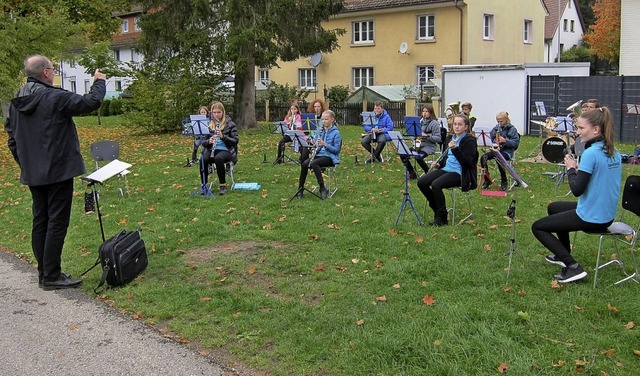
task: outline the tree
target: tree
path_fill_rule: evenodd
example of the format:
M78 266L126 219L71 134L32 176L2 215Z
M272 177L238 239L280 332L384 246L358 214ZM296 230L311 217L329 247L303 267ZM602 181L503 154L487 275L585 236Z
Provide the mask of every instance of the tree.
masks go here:
M578 5L581 13L585 28L588 29L590 25L592 25L594 21L593 9L592 8L596 0L578 0Z
M275 66L278 60L289 61L318 52L328 52L337 47L337 36L343 34L344 30L325 30L320 24L342 10L343 1L338 0L140 0L146 12L142 17L140 23L144 33L139 44L146 57L159 64L174 58L187 60L204 72L216 72L222 75L229 73L234 76L235 91L234 96L234 119L239 128L246 129L256 127L255 104L255 67Z
M336 85L329 88L327 95L327 100L332 103L336 103L345 101L348 97L350 93L349 85Z
M130 0L111 0L105 1L75 0L0 0L3 11L3 16L0 21L0 99L10 99L23 81L23 59L30 54L38 53L49 57L54 63L60 61L73 47L81 47L91 41L104 40L110 38L117 28L117 20L105 16L125 6Z
M590 32L584 35L584 40L591 48L594 55L607 61L614 66L618 66L620 48L621 4L621 0L596 0L593 9L595 21L590 27Z

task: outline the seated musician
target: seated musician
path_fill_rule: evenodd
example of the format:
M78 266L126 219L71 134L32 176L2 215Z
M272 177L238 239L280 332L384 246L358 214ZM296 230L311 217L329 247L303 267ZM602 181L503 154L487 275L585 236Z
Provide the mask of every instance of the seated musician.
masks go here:
M519 145L520 137L516 128L511 124L507 111L501 111L495 116L498 123L490 132L490 138L494 146L498 144L499 151L507 161L512 159ZM482 176L484 180L481 189L487 189L492 185L492 180L488 170L488 160L496 158L491 150L480 157L480 162L482 170ZM506 191L508 187L506 173L503 167L498 163L498 169L501 177L500 190Z
M453 124L453 134L449 135L446 140L448 147L439 160L432 163L432 167L437 167L419 178L417 184L419 188L428 201L430 207L434 213L434 220L429 225L436 226L443 226L448 224L446 201L443 190L447 188L460 187L463 192L475 189L477 185L477 167L478 155L476 138L469 134L469 118L463 114L454 115Z
M301 170L299 180L299 188L296 197L302 198L305 183L309 169L313 170L319 185L321 198L324 200L328 197L329 191L325 186L321 168L334 166L340 162L339 156L342 144L341 136L335 121L335 113L330 110L326 110L321 114L322 128L316 132L317 137L314 143L315 149L314 153L308 158L301 163Z
M470 132L472 132L477 119L476 118L475 116L471 114L471 111L473 107L471 103L469 102L465 102L461 104L461 112L466 115L469 119L470 123Z
M288 112L283 121L286 122L289 130L298 130L302 131L303 128L302 123L299 106L295 103L290 106L290 108ZM284 162L284 153L286 146L286 144L292 142L291 136L284 134L278 144L278 148L277 157L275 163L280 164Z
M441 141L441 135L440 124L435 116L434 109L432 104L424 104L422 108L422 116L420 120L421 136L416 139L420 141L419 146L416 144L416 152L421 153L415 157L417 163L426 174L429 170L429 165L423 160L427 156L435 153L438 145ZM417 179L417 174L411 162L411 158L407 156L400 156L401 160L409 172L409 179Z
M372 155L364 163L383 162L381 154L385 146L386 142L390 140L388 132L393 130L393 123L391 118L387 112L383 107L383 102L377 101L374 105L374 110L373 125L371 125L369 119L365 119L364 131L368 133L362 138L361 145ZM374 151L372 144L374 142L378 143Z
M326 111L328 108L327 104L321 99L316 98L312 101L307 108L307 112L314 114L314 119L318 125L321 123L321 117L324 111ZM302 147L300 151L300 163L301 163L310 157L310 149L307 147ZM303 129L305 129L305 133L309 133L309 137L307 141L311 141L313 139L313 135L308 125L303 124Z
M202 145L204 149L202 157L204 163L200 165L205 169L201 174L204 178L203 184L206 184L208 179L208 168L211 163L215 164L217 174L219 183L219 194L223 195L227 193L225 169L225 164L230 162L237 163L237 147L239 139L237 128L235 124L226 113L222 103L217 101L212 103L211 108L211 120L209 124L209 128L212 135L209 139L204 140Z

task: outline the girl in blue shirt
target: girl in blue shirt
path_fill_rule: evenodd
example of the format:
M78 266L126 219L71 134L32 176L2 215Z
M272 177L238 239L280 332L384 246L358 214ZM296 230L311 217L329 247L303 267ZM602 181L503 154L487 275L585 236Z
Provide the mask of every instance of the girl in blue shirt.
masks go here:
M586 148L581 157L579 165L571 154L567 154L564 161L567 169L569 184L572 194L578 198L578 202L553 202L548 207L548 216L538 220L531 225L534 236L554 254L546 256L546 260L563 268L561 273L554 276L560 283L572 282L585 278L587 274L571 255L571 251L569 233L573 231L605 231L615 218L621 183L621 154L614 149L614 131L611 113L605 106L583 112L577 120L577 135L585 144Z

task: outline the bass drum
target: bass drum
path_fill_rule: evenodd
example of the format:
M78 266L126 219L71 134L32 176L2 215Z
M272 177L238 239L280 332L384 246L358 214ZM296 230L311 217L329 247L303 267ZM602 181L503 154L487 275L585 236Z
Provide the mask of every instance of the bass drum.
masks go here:
M549 137L543 142L541 150L542 150L542 154L545 160L551 163L560 163L564 160L565 152L566 146L567 148L566 142L559 137Z

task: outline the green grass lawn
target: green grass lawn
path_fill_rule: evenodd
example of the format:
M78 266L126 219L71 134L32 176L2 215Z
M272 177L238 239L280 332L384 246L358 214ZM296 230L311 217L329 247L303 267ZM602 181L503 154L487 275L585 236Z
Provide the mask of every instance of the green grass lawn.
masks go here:
M397 158L376 167L362 164L367 155L360 145L361 126L340 126L344 144L338 169L339 191L332 199L321 201L310 195L288 202L297 189L298 165L273 165L278 136L269 133L265 124L260 130L240 131L240 156L235 171L236 181L259 182L260 191L236 191L211 199L189 196L199 186L198 169L182 167L190 154L191 140L181 135L139 135L120 124L121 118L103 118L99 127L95 117L77 118L83 153L88 170L93 168L88 145L98 140L111 139L121 143L121 160L134 164L128 179L130 194L124 200L117 196L115 179L99 189L105 229L108 237L121 229L142 228L150 263L143 275L125 287L108 290L99 298L160 330L168 336L236 365L277 375L489 375L507 371L513 375L534 374L639 375L640 371L640 286L634 282L609 286L624 275L615 266L601 271L598 289L591 286L598 238L578 233L574 253L590 275L586 282L557 287L552 278L560 269L543 261L547 251L531 236L530 223L546 214L546 205L569 191L566 182L559 187L542 172L558 170L556 165L523 161L538 144L539 138L523 137L515 168L530 187L515 189L509 197L487 197L471 192L474 220L460 225L436 228L419 225L409 209L396 227L404 187L404 168ZM30 246L31 201L28 189L18 183L19 171L6 147L1 150L0 244L32 262ZM63 257L64 270L77 275L94 263L101 240L97 215L84 213L83 197L85 189L78 178L71 223ZM508 281L506 272L512 227L506 211L512 198L516 200L516 250ZM412 180L409 192L422 218L429 222L431 214L424 218L425 200ZM101 274L97 269L87 274L83 288L90 295ZM640 172L637 166L624 165L623 178ZM631 153L635 145L618 145L624 153ZM310 174L306 187L315 185L315 178ZM460 214L466 211L466 201L460 200ZM627 250L620 247L621 255L629 258Z

